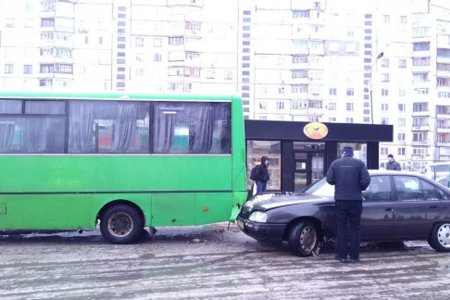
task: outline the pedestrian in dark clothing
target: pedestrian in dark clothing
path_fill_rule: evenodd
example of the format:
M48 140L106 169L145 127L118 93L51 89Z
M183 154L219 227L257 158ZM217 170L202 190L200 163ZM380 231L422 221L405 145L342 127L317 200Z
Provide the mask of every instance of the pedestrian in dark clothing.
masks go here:
M269 160L266 156L262 156L259 164L254 167L251 172L250 178L256 182L257 190L257 195L266 191L267 183L270 179L269 172L268 173Z
M337 228L336 251L336 258L341 262L359 262L360 233L360 224L362 209L362 191L366 189L370 182L370 177L367 169L364 163L360 160L353 158L353 147L344 146L342 152L342 157L332 162L326 176L327 183L335 186L335 203ZM349 232L349 237L346 236Z
M394 170L401 171L401 167L399 163L395 161L394 156L391 154L389 154L387 155L388 161L386 168L388 170Z

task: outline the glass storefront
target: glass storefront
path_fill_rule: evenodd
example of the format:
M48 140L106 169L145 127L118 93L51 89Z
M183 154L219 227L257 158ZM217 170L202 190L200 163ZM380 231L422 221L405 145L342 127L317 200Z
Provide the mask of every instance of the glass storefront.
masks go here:
M337 146L338 151L337 156L339 159L341 156L342 147L347 146L353 147L354 152L354 156L352 157L362 160L365 164L367 167L367 144L365 143L338 143Z
M324 159L325 143L297 142L293 142L295 166L294 177L295 191L299 192L307 186L323 178L324 174Z
M255 165L255 161L259 160L263 156L267 156L270 162L268 170L270 175L270 180L267 184L267 190L281 190L281 141L267 141L247 140L247 188L251 189L254 182L249 179L251 170Z

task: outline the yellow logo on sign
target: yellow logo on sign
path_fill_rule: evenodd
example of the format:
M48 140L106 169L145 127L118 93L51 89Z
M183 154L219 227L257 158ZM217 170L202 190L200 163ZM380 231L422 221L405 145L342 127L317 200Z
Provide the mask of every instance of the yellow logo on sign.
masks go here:
M303 131L306 136L312 139L321 139L325 137L328 133L328 129L326 125L322 123L318 122L311 122L313 123L309 123L304 127Z

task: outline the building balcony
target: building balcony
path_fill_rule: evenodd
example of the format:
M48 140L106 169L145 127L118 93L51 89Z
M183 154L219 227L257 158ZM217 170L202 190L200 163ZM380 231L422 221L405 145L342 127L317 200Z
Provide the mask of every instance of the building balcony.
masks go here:
M436 73L437 77L450 78L450 70L437 70Z
M438 141L436 144L436 146L445 147L450 147L450 141L446 141L440 142Z
M440 120L438 119L446 119L446 120L450 119L450 113L448 114L441 113L437 113L436 118L436 119Z
M439 63L450 63L450 57L445 56L441 56L437 55L436 58L436 62Z
M428 140L424 140L422 141L412 141L411 144L413 146L432 146L432 143Z
M446 127L437 127L436 130L437 133L450 133L450 126Z
M415 117L426 116L430 116L430 111L414 111L416 112L412 112L412 116Z
M429 125L413 125L411 128L412 131L429 131L431 130Z

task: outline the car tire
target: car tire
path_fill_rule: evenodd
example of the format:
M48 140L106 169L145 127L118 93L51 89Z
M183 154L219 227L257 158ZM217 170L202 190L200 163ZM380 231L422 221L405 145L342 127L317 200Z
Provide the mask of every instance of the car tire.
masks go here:
M301 221L292 226L289 232L288 243L290 248L296 255L304 257L311 256L316 249L318 248L320 239L319 236L319 230L318 226L311 222L305 221Z
M439 252L450 252L450 223L439 223L434 225L431 231L430 236L428 240L429 245L435 250Z
M105 239L112 243L119 244L126 244L133 243L139 240L142 234L142 230L144 229L144 221L141 215L137 209L131 206L124 204L119 204L111 207L106 210L101 217L100 228L102 234Z

